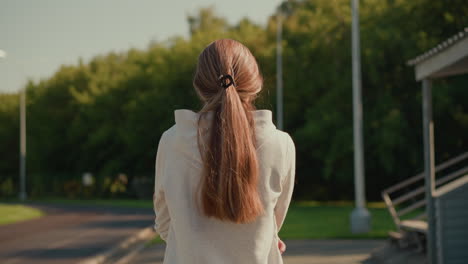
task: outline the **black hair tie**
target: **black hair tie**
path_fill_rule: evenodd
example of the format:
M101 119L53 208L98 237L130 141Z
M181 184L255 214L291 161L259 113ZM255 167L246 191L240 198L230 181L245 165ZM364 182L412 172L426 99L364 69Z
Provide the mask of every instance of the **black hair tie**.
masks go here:
M230 86L232 85L235 86L234 81L231 75L227 74L225 75L220 75L218 79L219 83L220 86L226 89Z

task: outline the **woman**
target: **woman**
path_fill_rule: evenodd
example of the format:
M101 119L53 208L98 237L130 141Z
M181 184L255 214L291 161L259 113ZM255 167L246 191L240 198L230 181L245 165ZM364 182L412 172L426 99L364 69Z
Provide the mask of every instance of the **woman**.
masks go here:
M175 110L175 125L163 133L157 150L154 207L156 215L155 229L166 243L165 264L188 264L192 263L209 264L273 264L282 263L281 255L286 247L278 236L291 200L295 175L295 145L287 133L277 130L272 121L271 110L254 110L253 102L262 87L263 80L255 58L245 46L235 40L221 39L212 43L200 54L193 84L204 105L199 113L186 110Z

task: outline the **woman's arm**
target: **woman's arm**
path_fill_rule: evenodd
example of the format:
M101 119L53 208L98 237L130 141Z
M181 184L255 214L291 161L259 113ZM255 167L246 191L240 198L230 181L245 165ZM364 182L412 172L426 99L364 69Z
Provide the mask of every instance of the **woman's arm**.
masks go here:
M275 209L275 215L277 226L278 233L281 228L283 224L285 218L290 204L293 191L294 187L295 177L295 173L296 153L294 143L289 135L286 137L288 138L286 156L288 160L287 165L286 174L282 183L281 193L276 204Z
M164 190L162 184L164 180L164 168L163 166L165 158L165 154L166 148L164 147L165 143L165 132L160 139L156 156L155 169L155 185L153 199L153 203L154 211L156 215L154 229L164 241L166 241L170 224L170 217L167 205L166 203Z

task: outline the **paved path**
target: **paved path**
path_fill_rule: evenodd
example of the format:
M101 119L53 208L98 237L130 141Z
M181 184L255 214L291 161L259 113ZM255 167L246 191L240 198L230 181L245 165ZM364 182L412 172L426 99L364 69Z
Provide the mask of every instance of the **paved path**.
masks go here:
M362 263L369 258L372 252L381 248L385 245L385 240L295 240L293 241L285 241L287 245L287 250L283 257L285 264L347 264ZM134 252L123 261L121 261L117 264L133 263L144 264L162 264L165 244L159 244L149 247L147 247L138 252Z
M287 241L288 250L284 255L284 263L287 264L345 264L363 263L367 259L368 259L373 251L377 250L385 245L385 240L305 240L301 241Z
M8 225L0 226L0 264L28 264L33 263L38 264L45 263L50 264L61 263L75 263L105 251L144 228L152 225L153 213L151 209L134 209L111 207L63 205L55 205L34 203L29 205L46 211L47 215L41 218Z
M106 251L144 228L153 225L153 213L151 209L128 209L112 207L61 205L55 205L34 203L29 205L46 211L47 216L41 218L4 226L0 226L0 264L27 264L31 263L40 264L70 263L76 264L83 260ZM365 263L372 252L381 248L385 245L385 240L295 240L286 242L287 250L283 258L285 264L342 264ZM135 263L142 264L163 264L165 243L149 247L139 246L112 264L120 264Z

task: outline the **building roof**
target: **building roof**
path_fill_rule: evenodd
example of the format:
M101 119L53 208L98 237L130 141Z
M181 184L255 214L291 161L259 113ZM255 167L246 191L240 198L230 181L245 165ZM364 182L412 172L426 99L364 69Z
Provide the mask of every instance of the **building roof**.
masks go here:
M462 31L421 55L407 62L407 65L414 66L415 72L415 77L418 82L424 79L433 79L463 74L468 74L468 27Z
M433 48L418 56L408 61L407 63L409 66L413 66L422 62L447 49L448 48L468 37L468 27L464 28L464 29L453 36L442 42Z

